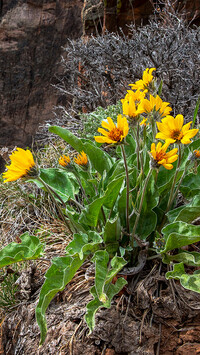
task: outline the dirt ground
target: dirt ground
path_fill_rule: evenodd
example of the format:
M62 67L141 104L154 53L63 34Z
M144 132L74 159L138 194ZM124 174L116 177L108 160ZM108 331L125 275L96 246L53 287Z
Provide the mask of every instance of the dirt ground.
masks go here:
M138 354L151 355L168 355L172 354L179 355L191 355L200 354L200 295L183 289L178 282L167 281L164 276L164 266L157 261L147 265L141 273L128 279L128 284L120 294L113 300L111 309L103 309L96 313L96 327L90 336L84 318L85 306L91 298L89 291L95 276L85 274L88 265L84 265L68 286L53 299L47 311L48 334L44 344L39 348L39 329L35 317L35 310L41 285L44 279L44 270L32 262L22 273L18 281L20 303L8 313L4 317L1 323L0 354L13 355L33 354L42 355L46 354L93 355L134 355Z

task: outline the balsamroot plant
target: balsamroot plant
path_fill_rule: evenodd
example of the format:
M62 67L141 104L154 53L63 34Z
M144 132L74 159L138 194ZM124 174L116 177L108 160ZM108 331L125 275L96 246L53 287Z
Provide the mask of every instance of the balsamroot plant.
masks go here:
M56 293L63 290L86 260L94 264L95 274L94 283L90 291L93 297L86 307L85 319L91 333L95 326L95 314L101 307L110 308L113 297L121 291L127 282L124 276L136 275L143 269L147 261L159 258L164 263L170 265L170 270L166 274L166 279L175 278L187 289L200 293L200 253L191 246L200 240L200 226L193 223L200 214L200 199L199 176L200 148L199 129L194 127L197 114L197 107L192 121L186 123L182 114L178 113L175 117L171 115L172 109L169 102L161 100L161 85L155 78L155 67L144 71L141 79L129 84L129 88L121 100L120 112L103 120L94 137L90 139L77 137L64 127L54 126L49 127L50 132L56 134L66 142L66 149L60 157L55 168L40 168L29 150L18 149L10 155L11 163L3 174L4 181L8 183L20 179L34 183L47 192L55 202L61 219L73 234L73 239L66 248L64 256L52 258L52 263L45 275L45 280L40 292L39 300L36 309L36 317L41 333L41 344L45 341L47 330L45 312ZM22 243L11 243L0 250L0 268L21 261L40 259L45 252L45 247L35 232L35 236L25 232L20 238ZM66 152L69 144L78 153L73 158ZM177 195L182 195L184 203L177 207ZM112 147L112 155L105 150Z
M71 104L71 109L63 107L63 121L72 116L77 116L83 108L87 112L91 112L99 106L105 107L108 105L114 104L122 97L131 77L133 81L140 78L145 67L156 67L156 74L158 78L164 80L163 84L162 93L163 99L170 102L173 106L173 114L182 113L187 121L191 119L197 100L200 95L199 87L200 75L200 58L199 54L200 36L200 28L190 28L182 19L171 15L170 19L167 23L153 20L146 26L136 29L132 27L128 36L121 34L108 33L102 36L80 39L76 41L69 41L64 51L64 55L62 59L64 70L60 83L57 87L59 91ZM61 115L60 110L58 115Z

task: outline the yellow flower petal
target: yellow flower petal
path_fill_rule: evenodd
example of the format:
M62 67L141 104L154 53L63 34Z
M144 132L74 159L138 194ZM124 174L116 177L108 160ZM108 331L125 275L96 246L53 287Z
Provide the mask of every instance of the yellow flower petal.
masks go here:
M10 165L6 166L7 167L7 171L3 174L4 182L15 181L19 179L20 178L36 174L36 170L32 171L31 171L35 166L35 164L32 153L28 150L25 150L21 148L17 148L17 150L12 153L10 157L11 163Z
M117 127L114 123L113 120L109 117L107 118L108 122L107 126L104 120L102 126L108 130L106 130L102 128L98 128L98 132L102 134L104 136L94 136L96 142L101 143L110 143L108 144L114 143L118 143L122 141L126 136L128 134L129 128L127 120L125 116L119 115L118 114L117 121Z
M174 122L175 120L175 125L176 129L181 130L182 129L184 120L183 115L179 114L175 117Z

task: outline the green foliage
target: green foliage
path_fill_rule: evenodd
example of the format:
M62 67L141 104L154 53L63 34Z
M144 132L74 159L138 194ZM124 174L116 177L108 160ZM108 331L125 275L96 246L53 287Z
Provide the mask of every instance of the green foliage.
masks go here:
M74 178L70 176L67 172L56 168L50 168L46 169L40 169L40 178L49 186L54 190L56 194L58 194L63 201L63 202L67 202L70 198L74 198L75 193L79 192L78 191L78 185ZM47 191L45 187L41 181L36 179L33 179L33 183L34 181L38 187L43 189ZM57 199L56 195L55 198Z
M180 248L187 245L200 241L200 226L198 226L179 221L169 224L161 230L166 240L165 247L163 251L163 253L167 252L176 248Z
M200 287L200 270L196 270L193 274L187 274L185 271L183 262L176 264L174 264L173 271L170 271L166 273L166 277L167 279L171 279L173 278L177 280L180 280L181 285L185 288L192 291L197 292L199 293Z
M163 118L155 105L150 112L135 116L135 109L139 107L137 103L145 98L135 99L135 106L126 106L133 102L129 99L122 108L120 103L105 110L101 108L89 115L85 127L86 131L80 139L64 127L52 126L49 130L57 135L79 153L85 152L87 159L77 163L71 159L66 165L52 168L38 168L38 175L27 168L27 175L23 173L22 177L35 184L51 196L62 220L73 233L73 239L66 248L64 256L53 258L52 263L45 275L45 280L41 290L36 311L36 316L41 334L40 345L44 342L47 331L45 312L56 294L63 290L86 260L95 265L95 277L91 292L93 300L88 303L85 318L91 333L95 326L95 314L101 307L110 308L113 297L122 290L126 282L124 278L117 278L117 274L127 265L134 267L142 251L148 252L148 244L155 254L153 258L158 256L165 263L172 265L174 269L166 274L166 278L177 278L185 288L200 293L199 270L194 270L193 274L185 272L185 266L196 268L200 266L200 253L194 250L184 251L182 248L200 241L200 226L193 223L200 215L200 167L198 167L199 155L194 152L200 145L199 139L189 145L175 143L172 150L162 143L153 144L157 136L155 120ZM40 258L44 251L44 246L37 237L24 233L21 237L21 243L12 243L4 247L0 252L0 267L23 261ZM156 97L157 91L161 92L162 82L159 87L153 79L151 83L145 83L148 87L149 93L144 93L147 101L150 94ZM88 139L93 129L100 127L100 120L105 119L112 116L113 122L109 119L104 123L99 131L102 135L100 139ZM108 153L99 146L103 142L116 147ZM181 206L176 207L178 193L182 196L183 202ZM143 128L140 123L146 116L149 124ZM181 119L180 115L176 122L176 134L179 129ZM122 111L126 111L126 116L118 116ZM185 135L184 130L179 133L180 138ZM130 123L128 128L127 113ZM127 95L133 95L130 90Z
M53 258L51 267L48 270L45 275L45 281L42 287L38 304L36 310L36 316L38 324L40 328L41 334L41 345L46 338L47 329L45 315L46 310L50 302L57 293L58 292L64 290L65 286L69 283L74 276L77 270L79 269L90 253L94 253L97 248L102 240L97 233L91 232L86 235L82 234L76 235L75 233L74 239L66 248L66 257L61 257Z
M90 113L82 114L80 116L82 123L83 127L79 132L80 137L84 138L87 137L87 139L93 140L93 136L97 134L96 133L101 124L102 120L106 120L108 116L111 117L115 117L122 112L121 106L121 102L119 100L116 105L112 105L107 107L108 108L104 108L100 106L94 111Z
M109 253L105 250L98 250L93 256L92 260L95 264L95 285L90 291L94 299L94 300L90 301L87 306L87 310L85 318L91 333L94 328L95 324L95 314L99 308L105 307L110 309L112 297L117 294L125 286L127 282L124 278L119 278L114 285L112 284L112 280L115 275L122 269L125 264L126 266L126 261L121 257L116 256L111 259L110 263L110 267L108 269L109 257Z
M15 284L16 281L18 277L18 272L8 273L6 275L5 269L3 269L4 273L4 275L0 275L3 279L0 284L0 308L7 309L8 309L14 306L14 305L18 303L16 295L18 290L18 285Z
M13 242L9 244L0 251L0 268L7 266L20 261L31 260L37 259L43 255L44 249L44 245L40 243L39 239L35 236L30 236L28 232L26 232L20 236L21 242L22 243L17 243Z

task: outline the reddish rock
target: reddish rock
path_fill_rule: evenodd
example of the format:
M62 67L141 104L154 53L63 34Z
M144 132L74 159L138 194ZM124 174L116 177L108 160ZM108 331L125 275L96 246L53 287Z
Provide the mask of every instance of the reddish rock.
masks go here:
M0 104L1 108L0 115L0 146L18 145L21 146L30 144L33 136L40 123L53 117L53 108L58 102L59 98L55 90L51 84L55 83L55 75L58 71L57 63L60 63L61 47L65 45L68 38L78 38L82 33L81 12L83 0L4 0L1 7L0 40Z
M177 355L195 355L200 354L200 344L198 343L186 343L184 344L178 348L176 352L174 353Z

